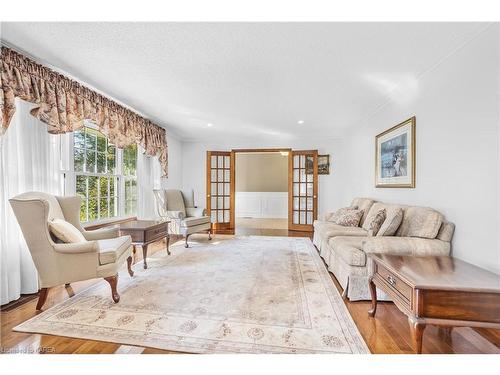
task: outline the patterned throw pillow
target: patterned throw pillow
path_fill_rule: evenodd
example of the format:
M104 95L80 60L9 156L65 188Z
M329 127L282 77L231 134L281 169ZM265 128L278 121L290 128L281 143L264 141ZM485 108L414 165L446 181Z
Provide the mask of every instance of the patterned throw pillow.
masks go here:
M370 223L369 224L368 236L376 236L380 229L386 218L386 210L384 209L380 209L372 219Z
M339 215L343 215L346 212L352 210L357 210L358 208L358 206L351 206L347 207L341 208L331 214L326 220L328 221L335 222Z
M343 208L333 213L329 220L330 221L338 225L351 227L355 227L359 226L359 223L363 215L363 210L354 209L348 208Z
M403 210L400 208L392 210L388 211L386 220L384 222L376 235L379 236L393 236L397 231L402 221L403 217Z

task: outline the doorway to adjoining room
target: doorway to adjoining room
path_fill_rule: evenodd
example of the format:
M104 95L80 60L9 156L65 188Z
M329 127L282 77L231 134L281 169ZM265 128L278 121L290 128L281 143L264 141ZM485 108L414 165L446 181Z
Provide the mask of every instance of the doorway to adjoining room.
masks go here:
M249 233L256 234L278 234L288 229L288 151L276 151L274 152L236 152L235 157L235 225L236 233L241 234Z

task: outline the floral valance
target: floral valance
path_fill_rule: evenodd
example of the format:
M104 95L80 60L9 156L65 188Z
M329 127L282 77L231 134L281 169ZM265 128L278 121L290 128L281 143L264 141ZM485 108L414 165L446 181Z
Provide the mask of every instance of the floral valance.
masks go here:
M165 178L168 172L168 150L165 130L145 118L81 84L2 45L1 49L0 80L0 136L6 132L15 110L15 97L38 105L31 111L32 115L47 124L48 133L58 134L70 132L80 129L84 124L84 120L89 120L95 123L99 128L117 147L122 148L135 143L142 146L147 154L153 156L158 156Z

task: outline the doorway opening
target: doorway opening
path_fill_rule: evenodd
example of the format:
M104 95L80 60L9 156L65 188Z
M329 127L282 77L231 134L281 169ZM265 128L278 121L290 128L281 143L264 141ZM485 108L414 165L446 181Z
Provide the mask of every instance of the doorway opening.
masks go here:
M273 151L252 151L235 152L235 234L280 235L288 231L288 188L289 150Z
M238 234L287 235L282 231L313 232L313 221L317 218L318 166L318 150L293 150L289 148L277 149L234 149L230 151L207 151L206 168L206 205L208 214L211 218L213 233L234 233ZM281 162L269 160L276 155ZM238 157L240 166L236 168ZM282 208L286 207L286 213ZM238 203L236 196L238 192Z

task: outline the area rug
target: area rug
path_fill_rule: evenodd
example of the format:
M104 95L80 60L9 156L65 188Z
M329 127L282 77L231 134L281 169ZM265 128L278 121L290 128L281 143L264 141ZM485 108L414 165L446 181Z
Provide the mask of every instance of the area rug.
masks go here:
M144 270L141 262L134 267L135 274L132 279L124 272L120 274L119 287L121 299L118 305L112 302L108 284L102 282L53 307L16 327L16 331L47 334L194 353L370 353L354 323L316 250L308 238L268 237L248 236L192 242L188 250L175 244L169 257L163 250L148 260L148 269Z

